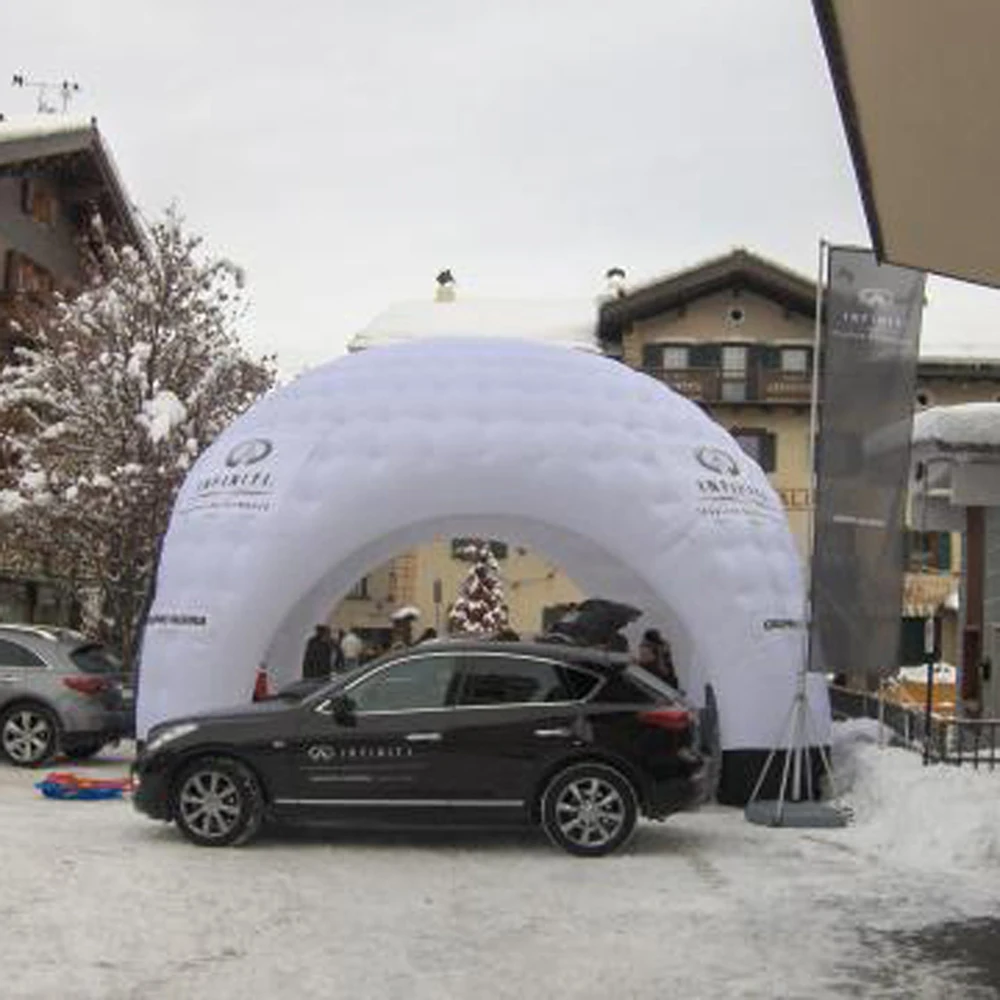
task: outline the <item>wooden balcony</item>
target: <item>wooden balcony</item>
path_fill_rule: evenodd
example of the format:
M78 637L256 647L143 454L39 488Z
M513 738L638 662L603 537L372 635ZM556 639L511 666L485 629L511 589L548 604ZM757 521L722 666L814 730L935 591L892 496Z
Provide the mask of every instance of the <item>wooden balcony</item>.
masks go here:
M745 372L724 370L717 368L661 369L645 367L641 369L647 374L663 382L679 393L696 402L714 404L749 404L808 405L811 398L811 374L791 372L751 365Z

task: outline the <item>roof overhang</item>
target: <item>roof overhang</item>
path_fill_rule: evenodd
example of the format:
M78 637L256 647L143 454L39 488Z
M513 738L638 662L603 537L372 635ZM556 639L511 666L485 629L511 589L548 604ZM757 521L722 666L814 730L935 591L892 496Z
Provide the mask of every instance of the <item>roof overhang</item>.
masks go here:
M1000 163L1000 62L995 45L1000 35L1000 3L976 0L813 0L874 246L880 260L993 286L1000 286L1000 197L997 192Z
M75 119L46 114L27 121L18 122L0 121L0 174L20 171L27 167L77 169L83 164L104 214L111 213L105 221L118 225L126 241L140 248L145 247L145 238L110 152L102 138L95 119Z
M623 329L630 324L654 317L719 292L730 290L753 292L778 303L789 311L812 317L816 307L816 287L814 282L769 260L739 247L723 256L709 260L646 285L631 289L621 296L605 300L600 306L600 335L602 342L611 343L620 341Z

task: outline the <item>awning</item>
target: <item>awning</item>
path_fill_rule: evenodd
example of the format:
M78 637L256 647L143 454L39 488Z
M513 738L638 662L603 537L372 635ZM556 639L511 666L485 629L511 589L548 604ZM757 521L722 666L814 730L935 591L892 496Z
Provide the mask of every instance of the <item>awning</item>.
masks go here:
M941 611L956 611L958 607L958 579L950 574L934 574L908 573L904 576L903 617L921 618L932 617Z
M880 260L1000 287L1000 199L997 188L1000 166L1000 66L996 45L1000 34L1000 3L988 0L813 0L864 204L874 248Z

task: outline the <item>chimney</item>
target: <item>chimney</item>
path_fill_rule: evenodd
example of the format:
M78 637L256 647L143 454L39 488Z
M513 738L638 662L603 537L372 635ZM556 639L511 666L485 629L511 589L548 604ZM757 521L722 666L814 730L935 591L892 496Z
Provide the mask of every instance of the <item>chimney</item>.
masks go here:
M626 289L625 285L626 277L626 272L621 268L616 266L608 269L605 273L605 289L607 297L616 298L623 298L626 294Z
M455 301L456 295L456 284L455 279L452 273L449 269L444 269L437 275L436 279L435 302L451 302Z

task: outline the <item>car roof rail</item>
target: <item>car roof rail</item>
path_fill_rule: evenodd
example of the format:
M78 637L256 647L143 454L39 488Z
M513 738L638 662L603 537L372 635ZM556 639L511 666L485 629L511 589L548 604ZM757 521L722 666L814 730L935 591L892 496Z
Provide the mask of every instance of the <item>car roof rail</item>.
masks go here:
M42 638L55 642L59 640L59 627L34 624L30 623L0 623L0 629L5 629L36 636Z

